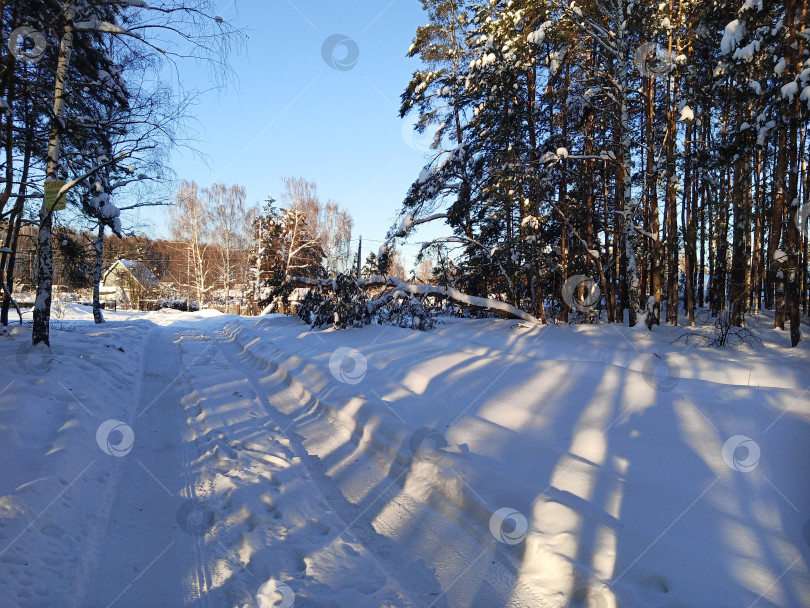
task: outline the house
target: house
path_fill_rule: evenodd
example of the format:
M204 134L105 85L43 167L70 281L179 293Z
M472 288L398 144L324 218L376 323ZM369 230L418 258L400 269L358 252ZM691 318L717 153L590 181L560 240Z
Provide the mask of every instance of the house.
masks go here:
M309 292L310 292L310 288L294 288L288 299L289 303L289 309L288 314L297 315L301 305Z
M139 309L144 301L156 297L160 282L157 278L142 262L126 260L116 260L102 276L100 287L101 299L114 300L118 309Z

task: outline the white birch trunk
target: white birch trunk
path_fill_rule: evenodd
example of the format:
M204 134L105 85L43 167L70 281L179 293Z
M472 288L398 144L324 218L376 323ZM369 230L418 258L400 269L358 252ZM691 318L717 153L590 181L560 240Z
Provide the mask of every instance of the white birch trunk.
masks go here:
M619 56L617 60L618 92L620 117L622 162L623 168L624 189L623 196L624 206L625 252L627 261L628 317L630 328L636 325L639 309L639 280L636 253L637 243L637 234L634 221L634 208L632 197L631 135L627 100L629 81L627 66L629 51L625 21L627 17L627 2L619 2L620 14L616 43Z
M52 212L47 209L44 200L40 212L40 224L38 238L37 270L38 282L34 313L32 340L34 345L44 343L49 346L49 330L53 272L53 263L51 238ZM46 180L56 180L61 152L61 132L64 113L66 84L73 47L73 24L74 8L70 3L65 10L65 30L61 41L55 81L53 115L49 138Z

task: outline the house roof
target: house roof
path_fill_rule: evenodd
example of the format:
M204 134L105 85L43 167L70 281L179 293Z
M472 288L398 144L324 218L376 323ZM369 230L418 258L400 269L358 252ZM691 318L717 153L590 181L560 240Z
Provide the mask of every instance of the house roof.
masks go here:
M123 268L136 280L144 286L156 286L161 283L154 274L140 261L122 260L116 260L105 273L102 280L105 281L108 276L118 268Z

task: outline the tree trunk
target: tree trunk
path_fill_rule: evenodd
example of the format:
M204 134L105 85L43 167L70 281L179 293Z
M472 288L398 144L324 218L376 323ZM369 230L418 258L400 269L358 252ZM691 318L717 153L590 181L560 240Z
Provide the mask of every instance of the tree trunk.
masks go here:
M93 286L93 315L95 324L100 324L104 322L103 314L101 309L100 298L100 285L102 266L104 229L105 229L103 222L99 219L98 233L97 238L94 244L95 256L95 260Z
M37 265L38 285L33 317L32 341L34 345L44 343L49 346L49 332L53 271L53 263L51 237L52 219L52 211L46 208L44 199L39 213L40 221L38 238ZM61 42L56 74L53 114L50 130L46 175L46 180L57 180L61 150L61 133L64 113L66 85L73 47L73 20L74 12L73 5L69 4L65 11L65 29Z
M663 266L661 256L661 244L658 197L658 178L655 160L655 75L651 73L644 80L646 91L647 112L645 117L646 161L646 186L650 220L649 224L651 255L651 275L650 279L652 295L654 303L647 319L647 325L651 330L653 325L660 325L661 311L663 296Z
M674 106L677 102L677 92L672 90L672 79L668 79L666 101L666 117L667 127L665 149L666 183L665 198L667 225L667 322L675 327L678 323L679 288L679 245L677 211L677 184L675 151L677 132L677 127Z
M770 221L770 227L768 245L768 262L770 266L768 289L774 293L773 302L775 312L774 319L774 328L785 330L785 304L783 260L774 259L780 244L783 231L783 219L785 211L785 185L787 165L787 124L780 120L778 128L778 138L776 152L776 164L773 176L773 187L775 191Z
M801 241L799 231L799 205L798 188L800 168L800 161L798 153L799 111L799 97L795 96L789 104L788 113L788 199L790 203L787 224L785 250L787 254L787 275L788 283L786 308L790 323L791 346L796 347L801 339L800 297L802 288L799 284L799 265ZM801 72L804 45L803 38L797 37L797 25L805 23L807 14L806 0L803 7L795 7L793 0L786 0L785 7L789 32L787 43L788 69L791 74ZM796 19L797 8L801 9L801 19Z
M16 199L14 208L10 217L5 247L11 249L11 253L2 255L2 261L0 265L0 281L5 273L5 282L11 294L13 293L15 278L15 270L18 242L24 211L24 205L27 192L27 185L33 148L33 130L29 130L26 140L19 196ZM2 306L0 310L0 325L8 326L8 314L12 301L11 295L4 292Z
M731 309L731 322L734 327L739 327L743 325L749 299L748 285L746 279L747 264L746 247L746 236L750 229L750 216L748 206L749 198L747 193L750 170L747 153L740 150L737 155L737 159L733 166L732 191L733 224L732 259L729 287L729 298ZM736 127L735 131L739 134L740 126L744 120L743 109L739 108L737 112Z
M695 289L697 258L696 251L697 231L696 227L697 211L697 185L693 183L692 160L691 156L692 152L693 122L688 120L684 133L684 176L683 187L684 197L682 209L682 223L684 231L684 253L685 287L684 295L685 307L690 326L695 326L695 308L696 304Z

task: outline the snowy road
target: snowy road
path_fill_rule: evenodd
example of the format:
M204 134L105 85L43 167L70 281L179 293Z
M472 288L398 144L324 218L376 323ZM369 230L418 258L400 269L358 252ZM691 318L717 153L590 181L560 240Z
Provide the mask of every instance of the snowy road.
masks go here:
M109 482L110 502L99 505L98 515L105 525L98 527L98 538L91 538L86 554L90 559L78 606L109 606L118 604L136 607L152 606L153 597L164 598L165 605L180 606L192 595L188 587L189 573L193 573L193 579L205 578L205 561L194 548L194 538L183 533L175 519L182 490L187 493L189 474L182 443L180 410L176 406L182 401L182 386L176 380L180 374L178 353L170 344L174 332L157 328L148 333L136 410L131 417L134 434L133 458L121 457ZM111 443L119 444L123 437Z
M259 319L162 313L111 316L111 323L96 328L79 306L63 332L56 333L54 352L44 359L27 351L25 329L0 339L0 358L15 361L13 378L0 377L0 460L7 472L0 480L0 608L61 606L90 607L193 606L254 608L399 606L581 608L810 606L810 493L794 464L807 461L810 438L808 350L732 355L673 347L670 335L603 328L528 328L500 321L454 322L428 333L378 327L342 332L311 332L296 319L277 317ZM654 378L648 369L660 359L670 366Z
M148 334L138 410L131 427L137 439L130 453L123 457L109 486L116 488L107 512L99 512L106 525L90 544L95 556L76 606L154 606L157 597L165 606L281 606L294 593L282 580L306 578L308 589L297 594L298 605L305 605L311 593L314 605L366 606L393 605L424 605L406 597L392 572L386 571L325 498L308 467L259 397L256 379L231 363L237 351L211 333L157 329ZM423 583L436 585L425 571ZM351 524L359 528L360 513ZM387 566L399 569L391 560Z

